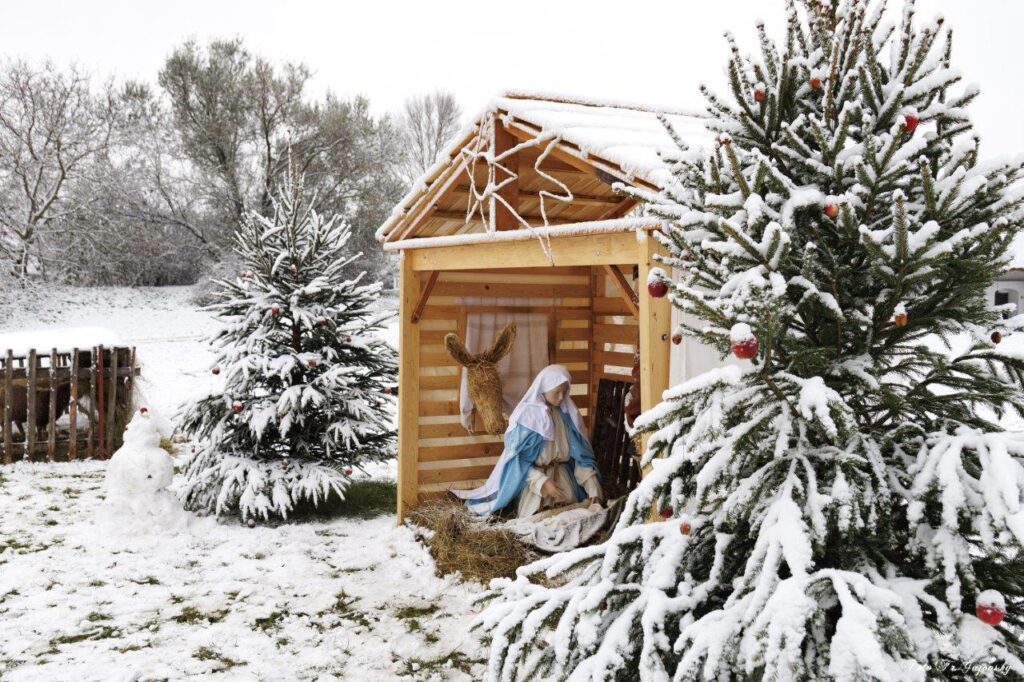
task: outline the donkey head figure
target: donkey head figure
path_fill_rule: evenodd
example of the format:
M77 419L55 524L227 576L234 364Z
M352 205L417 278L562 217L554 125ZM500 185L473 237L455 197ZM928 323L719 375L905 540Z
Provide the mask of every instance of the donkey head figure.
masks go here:
M503 388L496 364L511 351L518 330L514 323L509 323L499 334L490 348L476 355L471 355L455 334L449 333L445 338L445 345L448 352L457 362L467 368L468 393L476 411L480 414L486 431L490 434L499 435L505 431L507 423L503 410Z

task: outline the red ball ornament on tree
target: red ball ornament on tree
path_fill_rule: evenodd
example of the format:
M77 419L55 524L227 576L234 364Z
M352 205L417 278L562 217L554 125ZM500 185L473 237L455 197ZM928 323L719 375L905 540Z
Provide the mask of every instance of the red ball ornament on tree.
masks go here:
M212 367L211 371L213 375L219 375L221 371L219 367Z
M766 93L763 85L757 85L754 90L754 98L755 102L760 103L764 101L766 97Z
M731 349L736 358L749 360L757 356L759 348L759 344L749 325L742 323L737 323L732 328L730 332Z
M316 359L310 359L308 362L308 366L311 368L315 368L319 365Z
M383 389L383 393L389 395L390 395L394 392L392 387L386 385Z
M325 326L327 322L326 318L321 317L316 319L316 326L321 327Z
M692 529L691 524L687 521L683 521L680 525L680 533L685 536L689 535Z
M1002 339L1002 335L1000 331L997 330L992 332L990 337L992 342L995 344L999 344Z
M279 315L281 310L279 306L275 305L273 306L272 306L270 310L272 315L274 316L278 316Z
M1004 619L1006 611L1005 599L997 590L986 590L979 594L976 600L976 615L983 622L991 626L996 626L1002 623Z
M142 415L148 415L149 411L147 407L140 407L138 412Z
M345 468L344 472L346 476L350 477L353 473L353 469L349 467L350 468Z
M908 322L908 315L903 304L899 303L894 310L893 318L892 319L894 324L898 327L905 327Z
M667 294L668 290L667 276L664 270L660 268L653 268L650 272L647 279L647 286L649 295L654 298L662 298Z
M674 513L674 510L672 506L664 506L661 512L662 517L667 519L672 517Z
M811 89L815 91L820 90L822 86L822 82L821 78L812 76L809 81L809 85Z
M839 206L834 203L825 203L823 210L826 216L833 220L835 220L839 215Z
M903 131L911 135L916 129L920 121L916 115L912 114L904 114Z
M242 410L242 405L240 402L236 401L232 404L232 409L235 414L240 413Z
M676 333L672 336L671 340L674 345L678 345L681 344L682 340L682 336L680 333Z
M256 527L256 523L254 519L249 519L246 523L247 527L251 529L253 529Z

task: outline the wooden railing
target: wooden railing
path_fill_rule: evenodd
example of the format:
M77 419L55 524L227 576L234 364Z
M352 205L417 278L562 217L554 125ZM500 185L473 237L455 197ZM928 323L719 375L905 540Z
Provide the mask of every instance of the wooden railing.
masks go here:
M53 349L48 353L32 349L26 354L16 354L10 349L0 355L0 423L2 427L2 462L6 465L18 460L72 460L80 458L107 458L121 445L123 432L132 411L134 385L138 372L134 347L98 348L76 349L66 353Z

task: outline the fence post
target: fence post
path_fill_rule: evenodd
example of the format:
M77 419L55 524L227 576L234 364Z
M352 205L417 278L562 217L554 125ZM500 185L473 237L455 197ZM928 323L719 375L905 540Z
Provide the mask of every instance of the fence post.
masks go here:
M13 394L13 350L9 349L7 351L4 372L4 386L3 431L4 449L3 458L4 464L10 464L13 456L13 442L11 429L12 415L11 397Z
M95 366L96 365L95 375L96 379L97 406L96 410L97 430L97 457L101 459L105 459L106 453L105 424L105 400L104 347L101 345L97 347Z
M38 395L37 378L38 357L35 348L29 350L26 390L26 440L25 461L32 461L36 442L37 402Z
M110 360L108 369L109 373L109 395L107 399L107 442L106 453L107 457L111 457L115 449L115 434L116 414L118 410L117 393L117 389L118 357L119 353L116 347L110 348Z
M52 348L50 358L49 385L48 404L49 416L47 438L47 462L53 462L55 458L56 446L57 397L56 387L57 385L57 365L58 357L56 348Z
M76 346L72 351L70 367L71 374L69 388L69 426L68 459L73 460L77 459L77 440L78 392L78 373L80 368L79 355L79 350Z

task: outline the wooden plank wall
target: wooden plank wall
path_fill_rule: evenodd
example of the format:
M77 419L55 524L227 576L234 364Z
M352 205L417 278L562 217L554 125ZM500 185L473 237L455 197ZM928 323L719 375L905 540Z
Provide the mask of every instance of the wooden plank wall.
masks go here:
M573 377L572 394L588 424L593 383L591 369L594 326L595 281L591 267L547 267L533 268L445 271L440 274L420 319L419 374L418 458L417 462L418 496L420 501L443 496L449 488L465 489L478 486L486 480L503 448L501 436L469 435L459 422L459 391L462 369L447 353L443 345L444 336L452 331L465 339L466 315L470 313L513 310L549 315L549 358L568 367ZM462 297L481 297L516 298L515 305L462 305Z
M601 378L606 378L621 381L630 379L634 355L637 351L639 339L639 330L637 321L628 308L617 285L602 267L593 267L591 273L594 291L600 293L594 300L592 320L594 335L591 382L591 409L596 409L597 385ZM617 266L630 284L634 284L633 273L634 266L630 264Z

